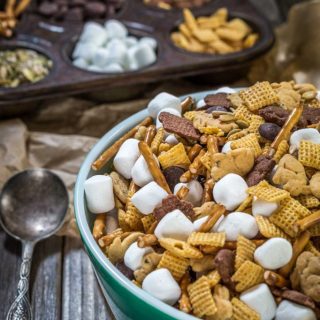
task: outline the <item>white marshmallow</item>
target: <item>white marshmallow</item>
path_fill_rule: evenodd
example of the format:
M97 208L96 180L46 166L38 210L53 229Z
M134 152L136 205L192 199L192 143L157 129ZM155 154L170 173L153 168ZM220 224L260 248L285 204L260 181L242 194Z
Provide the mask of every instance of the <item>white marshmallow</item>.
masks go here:
M292 134L290 137L290 145L291 149L295 150L299 148L300 141L305 140L318 144L320 144L320 134L318 130L314 128L304 128L306 129L301 129L294 132Z
M304 306L297 304L287 300L282 300L280 304L278 306L275 317L275 320L315 320L317 319L315 314L313 310Z
M222 87L216 90L215 93L226 93L230 94L238 92L232 88L228 87L224 86L226 87Z
M157 57L155 52L149 45L145 44L138 44L138 45L132 48L133 49L134 49L132 54L135 59L137 63L138 68L141 68L149 65L153 63L157 60Z
M88 62L91 62L93 57L95 53L98 48L97 46L90 43L78 42L76 45L72 54L72 58L74 59L78 58L82 58Z
M105 28L110 38L123 38L127 37L128 33L128 31L125 25L119 21L117 20L107 20L105 24Z
M242 235L247 238L250 239L254 238L258 233L259 231L255 218L250 215L242 212L234 212L229 214L222 220L217 229L218 232L226 232L226 241L236 241L239 235Z
M142 213L146 215L152 213L156 206L160 205L162 200L168 196L168 193L155 182L153 181L143 187L139 190L132 196L131 200L135 207Z
M201 226L208 218L208 216L207 216L200 218L194 221L193 223L194 231L199 231L199 230ZM210 231L213 232L217 232L219 224L221 223L224 218L224 215L222 215L217 221L213 227L212 227Z
M254 258L256 262L266 269L275 270L284 266L291 260L292 256L292 252L293 252L291 243L287 240L283 238L271 238L264 243L255 250L254 254Z
M175 115L179 117L181 117L181 113L178 110L170 108L165 108L161 110L162 111L158 113L156 121L156 128L158 129L162 127L163 127L163 126L159 119L159 114L160 116L161 112L165 112Z
M259 284L242 293L240 296L240 300L247 304L249 307L259 313L261 320L272 320L276 314L276 310L277 306L272 294L269 288L266 284Z
M157 46L157 42L154 38L150 37L142 37L139 42L139 44L145 44L149 46L154 50L156 50Z
M176 195L180 189L180 188L184 186L188 188L189 190L187 197L186 196L185 200L190 202L195 206L199 205L201 201L203 192L203 189L200 183L196 180L193 180L188 183L179 183L175 185L174 190L174 194Z
M252 202L252 212L253 216L261 215L264 216L269 216L273 213L279 208L279 204L276 202L270 202L258 199L255 196Z
M115 206L113 191L113 185L112 180L109 176L101 175L95 175L86 180L84 184L84 188L86 197L87 205L90 212L98 214L107 212L112 210Z
M196 108L199 109L197 108L201 108L205 106L206 106L206 104L204 100L205 99L200 99L196 104Z
M158 239L166 237L172 238L180 240L187 240L188 236L194 231L193 224L180 210L176 209L166 214L160 221L155 229L154 233Z
M124 264L130 269L134 271L141 267L142 265L144 255L145 255L153 251L154 250L150 247L146 247L142 248L138 247L138 246L137 242L133 242L126 251L124 257Z
M93 53L92 62L93 64L101 68L105 67L108 63L109 59L109 50L104 48L97 48L94 54Z
M107 65L103 68L103 71L111 73L115 73L122 72L124 71L123 67L120 64L116 63L112 63Z
M138 148L139 140L135 139L127 139L121 146L119 150L114 159L113 163L116 170L127 179L131 179L131 171L136 161L140 155L139 146Z
M167 108L176 109L181 115L181 104L180 99L175 96L165 92L161 92L163 93L160 93L149 102L147 109L150 116L155 119L160 111L165 108Z
M165 142L171 145L175 145L179 143L179 142L175 135L173 134L171 134L166 137Z
M226 142L222 148L221 152L224 153L226 153L232 150L231 147L231 145L232 141L227 141L229 142Z
M88 71L97 72L103 72L103 69L98 66L94 65L89 65L87 69Z
M93 22L90 22L86 23L83 29L82 33L80 37L80 41L93 44L97 46L101 46L107 41L108 35L106 31L100 24Z
M129 36L125 38L124 42L128 48L130 48L138 44L138 39L136 37L132 36Z
M163 268L150 272L143 281L142 285L142 289L144 290L156 298L170 305L174 305L178 300L181 294L181 290L178 284L175 280L171 274L168 269Z
M78 58L73 61L73 65L79 68L86 69L88 66L88 64L86 60L82 58Z
M246 199L247 195L246 191L248 188L247 184L241 176L236 174L230 173L225 176L215 184L213 191L213 196L216 202L224 205L226 209L230 211L235 209L237 207Z
M126 46L122 40L118 39L112 39L108 44L106 48L109 52L108 59L108 64L112 63L116 63L121 65L124 67L129 64L128 63L128 59L127 50Z
M153 177L150 172L146 161L145 160L143 156L142 157L141 155L135 163L131 171L131 174L133 182L137 185L141 187L142 187L154 180ZM156 156L154 156L154 157L158 163L158 160Z

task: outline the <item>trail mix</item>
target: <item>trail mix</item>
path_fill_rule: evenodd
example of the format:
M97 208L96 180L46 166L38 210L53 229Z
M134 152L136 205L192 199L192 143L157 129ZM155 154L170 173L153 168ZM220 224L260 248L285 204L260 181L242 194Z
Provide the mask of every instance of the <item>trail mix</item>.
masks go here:
M9 87L16 87L22 84L27 83L34 83L40 81L48 75L53 64L52 61L43 55L32 50L26 49L17 49L13 50L8 50L0 51L0 86Z
M311 84L297 84L293 82L271 83L264 81L237 92L229 88L222 88L198 101L189 96L181 102L177 97L163 92L148 103L149 116L121 137L92 164L92 170L101 170L111 160L113 165L110 173L94 175L84 183L88 209L96 215L93 230L93 236L110 261L134 283L153 296L172 306L202 319L267 320L311 320L319 318L320 286L320 137L319 129L320 105L315 87Z
M196 18L189 9L184 9L183 12L184 21L178 26L178 30L171 33L171 39L176 46L191 52L215 54L226 54L243 50L251 47L259 40L259 35L253 32L250 26L243 20L239 18L234 18L228 21L228 10L225 8L220 8L210 16L201 16Z

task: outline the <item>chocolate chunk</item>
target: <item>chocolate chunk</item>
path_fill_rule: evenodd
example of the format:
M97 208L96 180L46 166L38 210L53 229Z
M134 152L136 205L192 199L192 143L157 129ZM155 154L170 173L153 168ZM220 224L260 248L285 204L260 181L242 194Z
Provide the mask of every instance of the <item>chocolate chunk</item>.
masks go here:
M85 6L85 15L89 18L97 18L102 17L105 15L106 11L106 7L103 3L97 2L88 2Z
M115 265L116 268L125 276L130 280L133 280L134 276L133 271L126 266L122 260L121 262L117 262Z
M39 14L40 14L46 17L51 17L57 14L58 10L58 6L56 3L52 2L45 1L41 3L38 9Z
M302 116L307 123L307 125L316 124L320 122L320 109L318 108L312 108L305 106L303 112Z
M172 166L163 170L163 173L171 191L173 192L174 190L175 185L179 183L181 175L185 172L185 169L176 166Z
M75 8L69 9L66 14L65 16L65 20L68 21L82 21L83 19L83 12L82 8L76 7Z
M263 180L270 174L276 163L271 157L263 155L262 155L257 158L254 166L252 170L248 175L246 180L249 187L257 184L261 181Z
M198 182L203 186L206 181L207 180L205 176L201 175L200 174L197 178Z
M86 0L73 0L69 1L69 4L71 8L76 7L84 7L86 4Z
M159 120L163 125L163 127L166 131L177 134L182 137L185 138L195 140L199 140L201 136L200 132L193 126L192 122L184 118L173 115L167 112L161 112L159 116Z
M153 212L154 217L159 221L168 213L176 209L178 209L182 212L188 217L192 217L194 215L193 206L191 203L183 200L180 200L177 196L173 195L169 195L164 200L163 198L161 207L155 208Z
M293 290L284 290L281 295L283 299L286 299L301 305L303 305L312 309L316 308L315 307L315 305L314 300L300 292Z
M210 94L205 97L204 100L206 104L207 105L211 107L217 106L224 107L227 109L229 109L231 105L229 100L227 98L227 94L225 93L219 93L215 94Z
M264 124L260 125L259 129L258 129L261 136L266 139L270 141L273 141L281 130L281 127L274 123L262 123Z
M214 106L212 107L207 106L203 107L207 109L206 110L205 112L208 113L212 113L213 111L217 111L228 112L230 111L226 108L222 106ZM203 108L200 108L196 110L200 110Z
M234 290L234 284L231 278L234 273L235 269L234 271L235 257L234 252L228 249L221 249L216 255L214 260L216 268L218 272L221 277L222 282L230 289Z

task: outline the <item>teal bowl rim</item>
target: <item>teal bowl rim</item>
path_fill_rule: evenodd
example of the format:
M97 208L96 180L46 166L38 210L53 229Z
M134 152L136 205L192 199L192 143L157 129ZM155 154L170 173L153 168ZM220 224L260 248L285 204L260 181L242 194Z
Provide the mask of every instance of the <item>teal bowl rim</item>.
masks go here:
M105 134L94 146L90 151L82 164L76 180L74 195L74 202L75 216L82 240L91 259L97 264L98 272L102 270L106 272L116 280L118 284L137 297L152 307L157 309L167 315L179 320L192 320L199 319L195 317L182 312L162 302L136 286L119 271L105 256L93 237L86 218L85 212L84 189L84 182L90 174L92 163L106 148L109 145L147 116L148 116L147 109L143 109L142 111L136 113L118 124ZM197 100L202 99L205 95L216 92L214 90L207 91L203 91L182 96L179 99L183 99L188 96L191 96Z

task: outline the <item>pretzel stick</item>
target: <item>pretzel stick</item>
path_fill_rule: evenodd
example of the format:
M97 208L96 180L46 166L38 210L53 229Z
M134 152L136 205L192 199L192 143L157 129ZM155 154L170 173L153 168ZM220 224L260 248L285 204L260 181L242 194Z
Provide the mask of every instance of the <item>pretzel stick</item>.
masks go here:
M214 183L213 179L209 178L211 179L206 180L206 182L204 184L204 189L202 197L202 204L208 202L212 201L213 197L212 191L213 189Z
M158 244L158 240L156 236L153 234L147 234L143 236L140 236L137 241L138 247L143 248L150 246L156 245Z
M300 105L292 111L282 128L272 143L270 147L271 149L269 155L273 156L281 141L286 140L288 140L291 132L293 128L298 122L302 114L303 110L303 106L301 105Z
M203 165L200 159L203 157L206 152L202 149L199 153L195 158L193 162L191 163L189 167L189 171L193 174L199 174L200 171L203 166Z
M189 110L193 103L193 98L190 96L188 96L188 97L184 99L181 103L181 107L182 113L183 113Z
M208 217L206 221L202 224L199 230L199 232L209 232L219 219L220 217L226 213L226 209L223 205L217 204L214 207L212 214Z
M16 3L16 0L7 0L6 6L5 7L5 11L7 15L7 16L12 17L14 16L14 7Z
M202 148L202 146L198 144L196 144L192 146L188 153L188 157L191 162L193 162L197 155L198 155Z
M281 288L288 287L289 285L289 281L284 278L284 277L277 273L272 271L265 271L264 275L264 279L266 283L270 286L273 286Z
M147 231L146 234L153 234L155 229L156 229L157 226L159 221L154 221Z
M284 266L278 270L279 274L283 276L283 277L287 277L290 273L295 264L297 259L300 254L304 249L310 239L310 234L308 231L304 231L304 232L300 234L298 238L297 237L293 245L293 254L291 260Z
M144 140L148 145L149 146L150 146L157 132L155 125L150 125L147 129L144 139Z
M180 176L180 182L185 183L189 182L197 175L194 175L188 170Z
M119 229L115 229L112 233L106 235L98 240L100 247L105 247L111 245L113 241L116 237L120 236L124 233L123 232L121 228L117 228Z
M99 157L92 165L92 169L96 171L100 170L118 151L123 143L128 139L134 136L135 134L138 130L140 126L147 126L153 123L151 122L153 121L151 117L147 117L141 122L140 123L125 134L118 140L109 148L102 153Z
M302 219L298 220L294 226L294 228L298 233L306 230L316 224L320 222L320 210Z
M92 231L94 239L97 240L101 238L104 234L105 229L106 225L106 215L105 213L101 213L96 216L93 227L93 231Z
M219 152L218 141L216 137L212 135L209 135L207 141L207 148L209 152L211 157L215 154Z
M180 284L181 292L181 296L179 300L179 309L184 312L186 313L190 313L192 311L192 307L190 301L188 293L187 288L190 283L190 277L188 273L185 273L181 280Z
M172 193L164 176L158 165L157 161L156 161L150 148L145 142L141 141L140 143L139 141L139 149L147 164L151 174L153 177L156 183L160 186L170 194Z
M207 134L203 134L200 138L200 143L203 144L207 144L208 135Z
M189 188L185 187L187 186L182 186L179 190L176 195L180 200L182 200L186 198L189 192Z
M17 17L28 7L31 2L31 0L21 0L17 6L16 7L14 11L14 16Z

